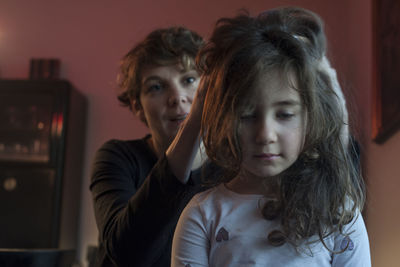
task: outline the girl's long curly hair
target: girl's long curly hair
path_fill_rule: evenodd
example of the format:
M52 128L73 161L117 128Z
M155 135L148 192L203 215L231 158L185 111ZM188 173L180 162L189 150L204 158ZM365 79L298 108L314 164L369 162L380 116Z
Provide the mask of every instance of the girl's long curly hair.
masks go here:
M245 13L233 18L220 19L209 41L197 57L197 62L203 73L203 77L207 90L202 121L202 136L208 157L224 169L224 175L219 182L228 182L240 172L242 148L239 139L240 117L254 95L255 86L261 75L278 70L289 83L291 74L295 74L297 82L295 86L299 93L306 112L306 134L303 148L296 162L290 167L276 177L266 179L269 189L273 188L276 195L276 201L268 201L262 209L264 218L270 220L279 219L282 227L267 234L270 244L278 246L287 242L297 247L305 241L310 242L309 238L316 235L324 244L324 238L337 231L343 234L343 229L364 206L364 187L357 164L352 158L351 148L341 134L343 126L343 109L334 91L329 77L319 65L326 52L326 41L321 18L312 12L301 8L287 7L270 10L254 18Z

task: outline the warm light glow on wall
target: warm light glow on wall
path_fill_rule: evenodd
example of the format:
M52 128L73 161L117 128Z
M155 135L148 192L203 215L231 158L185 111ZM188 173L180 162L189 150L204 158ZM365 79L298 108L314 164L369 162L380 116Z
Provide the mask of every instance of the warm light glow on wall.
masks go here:
M4 42L5 32L1 29L1 25L0 27L0 49L3 48L4 48Z

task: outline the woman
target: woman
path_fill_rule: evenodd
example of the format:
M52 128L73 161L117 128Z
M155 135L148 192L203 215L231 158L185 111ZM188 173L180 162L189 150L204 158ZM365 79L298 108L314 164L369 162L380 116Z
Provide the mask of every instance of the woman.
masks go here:
M97 152L93 166L90 189L93 196L96 220L99 231L99 253L96 266L169 266L172 238L176 223L183 208L190 199L200 188L200 170L190 172L198 149L201 113L203 96L197 93L198 100L194 100L199 81L199 74L195 67L194 59L203 42L202 38L190 30L180 27L154 30L140 43L131 50L122 60L119 78L119 84L123 92L117 98L148 126L150 134L142 139L129 141L113 140L107 142Z

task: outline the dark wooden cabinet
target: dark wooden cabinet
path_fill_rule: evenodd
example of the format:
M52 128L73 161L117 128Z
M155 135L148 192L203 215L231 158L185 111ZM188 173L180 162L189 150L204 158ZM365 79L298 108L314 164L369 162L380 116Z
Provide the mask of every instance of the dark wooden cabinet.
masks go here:
M69 82L61 80L0 80L0 248L12 248L35 249L51 248L62 249L76 249L77 241L82 175L87 106L85 97L72 87Z

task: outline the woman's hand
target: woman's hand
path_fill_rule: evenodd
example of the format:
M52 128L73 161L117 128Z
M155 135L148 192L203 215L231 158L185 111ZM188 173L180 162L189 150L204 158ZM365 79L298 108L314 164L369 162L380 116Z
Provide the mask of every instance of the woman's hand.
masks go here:
M206 84L206 80L204 76L202 76L192 104L192 106L187 120L191 122L188 123L191 124L195 122L190 120L194 120L200 124L198 126L200 131L202 113L205 99L208 87L208 84Z
M166 157L172 172L174 173L178 180L185 184L189 179L191 169L196 157L199 153L201 121L204 103L205 98L208 86L205 83L204 77L202 77L191 107L190 112L182 126L166 152ZM196 162L196 165L201 165L201 163Z

